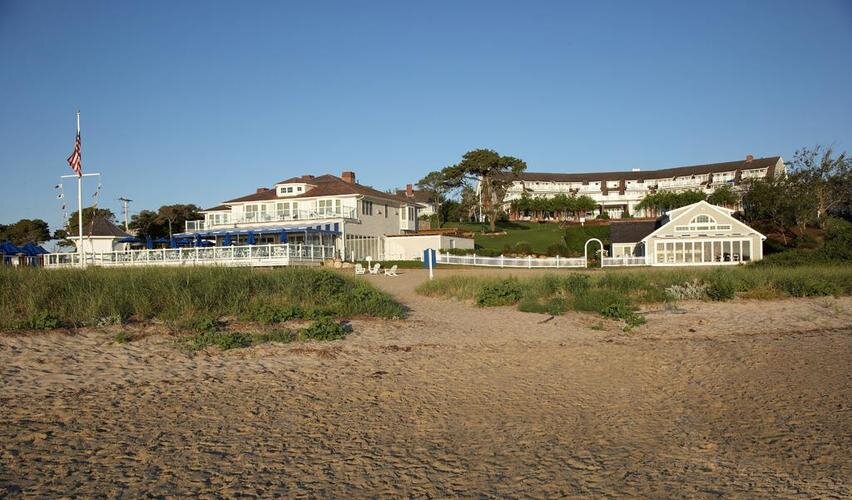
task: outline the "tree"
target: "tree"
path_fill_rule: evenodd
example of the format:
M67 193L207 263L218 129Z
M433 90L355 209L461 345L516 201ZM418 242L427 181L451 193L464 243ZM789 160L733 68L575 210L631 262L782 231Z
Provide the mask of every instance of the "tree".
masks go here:
M706 199L706 194L700 191L694 190L688 190L676 192L664 190L648 194L636 205L635 209L642 209L651 210L655 215L660 211L668 211L698 202Z
M143 239L147 237L156 238L170 238L173 234L185 231L185 223L189 220L196 220L202 218L199 207L193 204L175 204L162 206L156 212L149 210L143 210L131 217L129 227L136 231L137 236Z
M91 227L92 220L96 217L103 217L111 222L115 222L115 216L111 209L91 207L85 207L83 210L83 231L86 235L87 228ZM66 233L72 237L79 235L78 224L78 211L74 211L70 215L65 227Z
M739 202L739 198L737 195L729 185L722 185L717 188L707 197L707 201L712 204L722 206L731 207L735 206Z
M40 219L22 219L10 225L0 225L0 241L10 241L16 245L23 245L30 242L37 243L46 241L50 239L50 234L47 222Z
M788 165L792 168L789 177L802 185L797 189L800 194L808 190L814 201L815 219L824 228L827 217L832 211L849 205L852 192L852 159L848 158L845 151L835 157L833 149L818 145L812 148L804 148L796 151L792 160Z
M469 182L464 182L460 189L459 202L459 214L464 216L468 221L475 219L476 210L479 204L478 201L479 199L475 189L474 189Z
M787 245L787 228L795 223L795 219L789 200L789 186L786 176L774 176L775 177L754 180L748 185L742 196L743 218L750 223L766 223L778 231L782 238L784 245Z
M447 196L454 188L447 179L443 171L434 171L428 173L416 183L418 188L427 192L432 196L433 201L437 206L436 214L437 216L437 224L439 228L446 219L443 215L441 208Z
M149 237L153 239L167 236L167 230L160 221L156 212L149 210L142 210L137 214L133 215L129 224L129 228L135 231L137 236L141 239Z
M189 220L196 220L201 219L200 208L193 204L176 204L161 206L158 210L158 218L164 225L167 229L169 238L172 234L185 231L185 222Z
M527 167L525 161L509 156L501 156L495 151L488 149L475 149L464 154L461 162L443 169L442 174L451 186L461 187L465 181L478 181L482 202L482 209L488 217L490 228L493 233L496 229L496 222L503 208L504 199L509 188Z

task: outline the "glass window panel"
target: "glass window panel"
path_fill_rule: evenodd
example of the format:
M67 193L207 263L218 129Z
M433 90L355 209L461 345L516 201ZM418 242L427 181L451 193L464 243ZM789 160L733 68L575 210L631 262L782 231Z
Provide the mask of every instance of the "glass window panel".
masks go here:
M745 261L750 261L751 259L751 253L750 249L751 245L751 241L749 240L744 240L742 243L742 260Z

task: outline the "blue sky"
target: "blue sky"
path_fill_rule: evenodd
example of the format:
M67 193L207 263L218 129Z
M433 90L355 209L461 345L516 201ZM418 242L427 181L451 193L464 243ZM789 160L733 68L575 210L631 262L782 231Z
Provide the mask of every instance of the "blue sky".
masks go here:
M104 173L101 204L119 212L118 196L133 198L132 211L180 202L209 206L293 175L355 170L361 182L380 188L402 186L457 160L467 150L485 146L526 160L530 171L589 171L638 168L647 169L779 154L788 159L798 147L820 143L852 148L852 1L577 2L131 2L0 1L0 92L4 103L0 123L0 224L38 216L59 227L62 218L53 187L70 170L64 162L73 145L75 109L82 109L84 170Z

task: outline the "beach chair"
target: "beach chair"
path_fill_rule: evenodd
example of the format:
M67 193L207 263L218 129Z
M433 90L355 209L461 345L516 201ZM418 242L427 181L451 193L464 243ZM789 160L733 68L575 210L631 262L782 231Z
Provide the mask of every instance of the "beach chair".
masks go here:
M398 266L397 265L393 265L390 269L386 269L384 272L385 275L394 277L399 276L397 273Z
M363 275L366 273L366 269L360 263L356 263L355 268L355 274L358 275Z
M381 265L380 263L376 263L372 268L369 268L370 275L371 274L378 275Z

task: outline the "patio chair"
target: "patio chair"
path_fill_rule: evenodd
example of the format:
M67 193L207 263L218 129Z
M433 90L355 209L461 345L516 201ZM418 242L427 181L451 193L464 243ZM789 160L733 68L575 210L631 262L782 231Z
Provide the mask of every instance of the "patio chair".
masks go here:
M366 269L360 263L356 263L355 268L355 274L358 275L363 275L366 273Z
M397 265L393 265L390 269L386 269L384 272L385 275L394 277L399 276L397 273L398 266Z
M378 275L381 265L380 263L376 263L373 267L369 269L370 274Z

